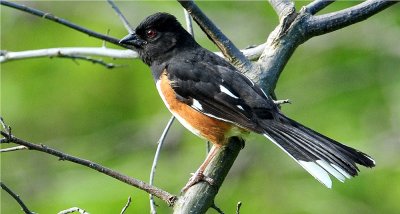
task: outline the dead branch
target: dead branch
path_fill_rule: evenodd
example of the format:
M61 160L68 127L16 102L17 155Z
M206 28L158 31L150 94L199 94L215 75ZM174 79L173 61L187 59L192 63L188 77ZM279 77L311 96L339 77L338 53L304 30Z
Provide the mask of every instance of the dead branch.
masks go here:
M31 212L21 199L19 196L10 189L2 182L0 182L0 184L1 188L5 190L11 197L15 199L15 200L20 206L24 212L24 213L29 214L34 214L34 212Z
M74 207L64 210L61 211L57 213L59 214L67 214L77 212L81 214L89 214L89 212L85 211L85 210L78 207Z
M131 50L124 50L114 49L103 47L61 47L59 48L54 48L33 50L21 51L15 52L2 50L0 57L0 63L31 58L50 57L58 57L71 55L72 56L98 56L114 58L137 58L138 54Z
M107 1L112 7L122 22L125 28L129 33L133 33L134 31L134 27L132 27L132 26L128 21L114 2L113 0L107 0Z
M243 54L216 26L201 10L192 0L177 0L188 12L193 18L207 36L216 44L226 58L230 62L242 72L248 71L251 67L251 63Z
M140 180L127 176L109 168L103 166L94 162L76 157L62 152L51 148L45 145L41 144L39 145L31 143L16 137L6 130L0 132L2 136L7 140L2 143L13 143L24 146L31 150L34 150L46 153L57 157L61 160L69 161L81 165L85 166L107 175L116 179L130 185L142 190L159 198L166 202L171 207L175 202L176 196L154 186L148 184ZM7 125L1 120L3 127L7 127Z
M315 0L306 6L306 10L312 15L316 14L317 13L328 6L329 5L334 2L336 1L332 0L334 1L328 0Z
M107 41L107 42L123 47L128 48L130 48L126 46L119 43L119 39L114 38L107 35L101 34L83 27L53 15L53 14L45 12L26 6L13 2L6 1L2 0L0 3L2 5L9 7L29 13L36 16L50 20L65 26L83 33L96 38Z
M129 196L127 202L121 211L120 214L124 214L130 205L131 203L131 196Z
M373 0L368 0L349 8L344 9L339 11L321 15L316 16L312 16L306 21L305 28L306 32L305 34L309 37L316 36L328 33L348 26L364 20L397 3L399 1Z

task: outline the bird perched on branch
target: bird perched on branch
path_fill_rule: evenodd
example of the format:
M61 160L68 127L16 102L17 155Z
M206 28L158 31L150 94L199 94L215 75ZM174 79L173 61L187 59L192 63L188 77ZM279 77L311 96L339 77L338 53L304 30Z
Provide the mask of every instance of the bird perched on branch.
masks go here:
M229 63L222 58L200 46L172 15L165 13L157 13L148 17L138 25L134 33L128 35L119 42L131 47L138 52L140 57L151 69L159 93L165 104L174 116L188 129L195 134L213 143L214 147L209 153L206 159L184 188L184 191L204 178L203 172L220 147L227 144L228 138L252 132L263 135L279 147L321 183L330 188L332 183L329 174L342 181L357 175L359 170L357 164L372 168L376 164L371 157L357 150L342 144L298 123L284 115L272 98Z

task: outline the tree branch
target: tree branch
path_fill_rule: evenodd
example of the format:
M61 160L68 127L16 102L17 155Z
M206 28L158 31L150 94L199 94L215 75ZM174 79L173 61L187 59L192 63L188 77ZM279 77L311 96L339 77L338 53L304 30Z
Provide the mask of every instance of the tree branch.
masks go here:
M112 7L117 14L120 19L122 22L126 30L131 34L134 32L134 28L133 28L125 17L114 2L113 0L107 0L107 1Z
M7 148L3 149L0 149L0 153L7 152L9 152L16 151L29 149L27 147L23 146L16 146L14 147Z
M21 5L17 3L1 0L0 3L2 5L17 9L34 15L40 17L50 20L68 27L88 35L111 43L122 47L129 48L128 46L119 43L119 39L95 32L88 29L75 24L66 20L53 15L49 13L38 10L27 6Z
M313 15L317 13L332 3L336 1L334 0L314 0L306 6L306 11L312 15Z
M34 150L46 153L55 156L59 158L59 160L64 160L76 163L90 168L100 172L116 179L130 185L142 190L159 198L166 202L169 206L173 206L176 200L176 196L154 186L148 184L140 180L130 177L91 161L79 158L62 152L48 147L42 144L40 145L34 144L21 139L14 136L6 130L0 132L6 141L1 141L4 143L8 143L12 142L16 144L25 146L31 150ZM3 126L3 127L7 127L2 120L0 120Z
M64 55L97 56L114 58L133 59L138 59L138 55L136 51L125 49L127 50L123 50L103 47L62 47L58 48L54 48L33 50L22 51L12 52L14 51L0 50L0 63L31 58L50 57L60 57L60 55ZM245 56L248 60L257 60L264 50L266 43L253 47L241 50L241 51ZM214 53L222 57L223 57L223 53L219 52Z
M138 54L134 51L130 50L124 50L114 49L103 47L96 47L98 48L90 47L62 47L58 48L54 48L33 50L14 52L2 50L0 54L0 63L16 60L31 58L48 57L59 57L63 55L68 55L75 56L79 55L82 56L86 55L93 56L100 56L114 58L138 58Z
M189 13L200 27L206 34L217 46L221 51L224 56L241 72L245 73L251 69L252 64L240 51L216 26L201 10L192 0L177 0Z
M286 14L290 13L290 11L295 11L294 2L290 0L269 0L269 2L277 14L279 18L280 22L286 15Z
M77 212L81 214L89 214L88 212L83 209L82 209L78 207L74 207L64 210L61 211L56 214L67 214Z
M15 199L22 209L26 214L35 214L28 209L28 208L20 198L17 194L16 194L10 189L2 182L0 182L0 184L1 188L5 190L11 197Z
M166 137L169 131L169 130L173 123L175 118L176 117L172 116L171 117L164 130L161 136L160 137L156 151L151 169L149 183L149 185L153 185L154 181L155 174L158 160L161 149L164 143ZM156 212L156 205L152 194L150 194L150 204L151 212L149 213L155 214Z
M264 50L257 63L254 70L248 76L264 89L266 93L272 94L275 88L280 75L288 61L298 46L314 36L324 34L366 19L367 18L392 5L397 2L393 2L378 0L369 0L353 7L336 12L317 16L313 16L307 11L307 7L303 8L299 13L294 12L286 16L269 36ZM327 3L316 2L312 7L314 12L325 7Z
M234 162L240 151L244 145L244 141L243 141L237 137L233 137L229 139L229 143L225 146L221 147L220 151L212 160L206 169L204 173L206 175L214 180L214 184L212 186L206 182L201 182L195 185L190 188L181 196L179 198L175 204L174 209L174 214L183 213L200 214L204 213L213 205L214 199L225 178Z
M306 35L310 37L328 33L348 26L353 24L364 20L370 17L394 4L399 1L375 0L368 0L352 7L344 9L340 11L330 13L316 16L312 16L307 20Z
M122 209L120 213L120 214L124 214L130 205L131 203L131 196L129 196L127 202L123 208Z

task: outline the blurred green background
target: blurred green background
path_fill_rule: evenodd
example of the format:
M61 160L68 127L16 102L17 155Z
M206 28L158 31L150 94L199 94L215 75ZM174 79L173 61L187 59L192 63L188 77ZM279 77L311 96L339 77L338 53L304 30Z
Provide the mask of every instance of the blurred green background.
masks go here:
M331 190L325 188L264 137L252 136L239 156L214 202L227 213L234 213L238 200L243 202L241 213L349 213L400 213L400 98L400 7L396 5L365 21L333 33L312 39L298 48L282 74L276 90L279 98L292 100L293 104L284 106L283 111L289 116L325 134L371 155L376 159L377 167L372 169L363 168L360 176L342 183L335 181ZM94 161L134 177L147 181L157 141L170 116L158 95L148 68L138 60L104 59L123 66L111 70L88 62L54 58L42 58L1 63L1 114L12 128L15 135L35 143L41 143L73 155ZM55 213L77 205L91 213L119 213L130 195L133 201L127 213L149 213L148 194L87 168L57 159L49 155L33 151L20 151L1 154L1 180L21 196L30 209L39 213ZM57 47L100 47L101 41L49 21L1 5L1 50L17 51ZM208 2L202 1L197 3L239 48L262 43L278 23L278 19L268 3L263 1L245 2L237 1ZM205 143L187 131L176 121L167 139L157 167L156 185L176 195L205 157ZM126 31L108 3L99 1L38 1L34 2L19 2L48 12L93 30L120 38L126 35ZM184 22L183 10L176 1L125 1L117 3L134 26L145 17L157 11L171 12ZM1 214L22 213L16 202L1 190ZM195 36L199 43L212 50L218 50L196 26ZM333 11L356 4L356 2L336 2L321 13ZM160 213L168 213L172 211L161 201L157 201ZM297 10L308 2L296 2ZM212 209L207 213L217 213Z

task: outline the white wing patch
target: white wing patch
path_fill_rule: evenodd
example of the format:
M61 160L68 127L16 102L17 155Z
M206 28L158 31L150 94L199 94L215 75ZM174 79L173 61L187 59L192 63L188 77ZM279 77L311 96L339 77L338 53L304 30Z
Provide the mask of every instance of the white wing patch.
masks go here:
M199 101L198 101L194 99L193 98L193 102L191 106L195 109L199 111L202 111L203 110L202 106Z
M225 87L222 85L220 85L220 88L221 92L222 92L230 96L231 97L236 98L234 99L238 99L240 98L234 95L234 94Z
M238 108L244 111L244 109L241 105L237 105Z

